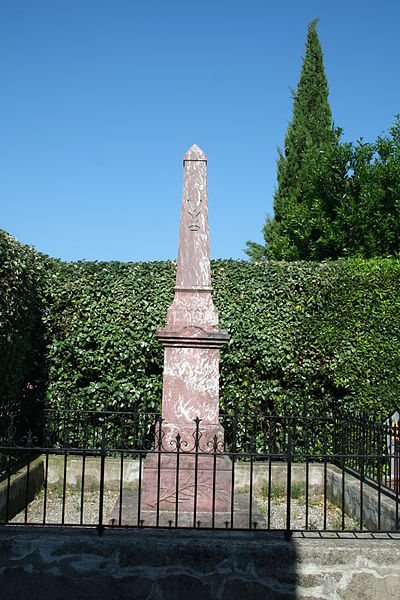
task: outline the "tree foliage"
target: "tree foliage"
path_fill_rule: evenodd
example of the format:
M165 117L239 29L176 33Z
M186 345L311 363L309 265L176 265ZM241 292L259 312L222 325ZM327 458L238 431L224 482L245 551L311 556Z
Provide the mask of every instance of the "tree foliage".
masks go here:
M323 62L323 55L316 27L317 19L309 24L306 45L306 50L297 90L293 92L293 117L286 134L284 153L278 148L277 175L278 185L274 198L274 218L267 217L263 232L266 244L262 246L249 242L247 252L253 260L267 258L292 260L303 259L315 259L318 252L322 255L329 254L329 241L328 248L322 247L321 240L324 236L325 224L322 214L331 212L346 171L346 162L337 153L340 134L332 125L332 115L328 99L328 85Z
M400 119L398 115L388 134L379 136L374 143L366 143L361 140L356 144L341 142L341 131L333 126L328 99L328 87L324 70L322 53L316 29L316 20L309 24L305 56L297 91L293 95L293 117L285 137L285 152L279 151L277 175L278 184L274 198L274 218L267 216L263 231L265 246L249 242L247 252L252 260L323 260L350 256L373 257L398 256L400 248Z
M388 134L379 136L374 143L365 143L361 140L355 145L347 145L350 175L347 182L346 192L337 204L332 224L336 247L336 255L344 256L357 255L365 257L384 256L399 256L400 248L400 118L398 114Z

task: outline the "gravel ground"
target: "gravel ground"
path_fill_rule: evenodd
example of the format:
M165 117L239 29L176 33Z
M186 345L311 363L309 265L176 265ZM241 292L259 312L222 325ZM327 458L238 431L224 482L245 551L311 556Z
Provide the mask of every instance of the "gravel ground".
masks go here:
M324 500L323 496L314 496L308 500L308 510L307 512L304 498L296 499L291 499L290 518L291 529L306 529L306 513L308 513L308 529L315 530L324 530ZM270 518L270 529L282 529L286 527L286 497L271 499ZM342 530L342 513L341 509L327 499L326 508L326 529ZM268 522L268 501L261 496L256 498L257 504L260 512ZM345 514L344 529L349 530L359 529L359 523L355 520Z
M65 503L64 524L81 524L80 508L81 504L81 495L80 490L67 490ZM58 490L49 490L47 494L46 507L46 524L60 524L62 520L62 492ZM93 525L98 524L99 510L99 491L85 491L84 500L84 507L82 524ZM324 505L323 496L309 498L308 511L308 529L322 530L324 526ZM284 529L286 525L286 497L271 498L271 506L269 524L271 529ZM306 506L303 498L291 499L291 529L306 529ZM44 503L44 493L42 490L28 506L27 519L28 523L43 523ZM327 500L326 512L327 520L325 529L342 529L342 514L339 508ZM118 490L106 490L104 495L103 508L103 522L108 523L119 496ZM259 511L265 519L265 528L268 521L268 504L265 498L259 496L255 498ZM345 529L352 530L359 528L359 523L345 514ZM23 523L25 519L25 510L12 519L12 523ZM262 528L263 524L259 523L258 527Z
M81 502L81 494L80 490L67 490L65 502L64 524L81 524L80 518ZM62 492L58 491L49 490L47 494L46 505L46 523L51 524L61 524L62 520ZM86 491L84 495L84 507L82 524L90 525L98 523L99 515L99 493L95 491ZM28 523L43 523L44 503L44 493L42 490L28 506L27 519ZM110 517L118 498L118 491L110 490L104 491L103 510L103 522L106 523ZM12 523L23 523L25 519L25 511L22 511L11 520Z

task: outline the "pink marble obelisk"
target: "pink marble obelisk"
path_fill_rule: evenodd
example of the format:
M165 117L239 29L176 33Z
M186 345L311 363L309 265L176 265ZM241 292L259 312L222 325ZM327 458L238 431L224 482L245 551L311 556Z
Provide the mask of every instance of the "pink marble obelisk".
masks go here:
M207 157L198 146L193 145L184 156L184 174L177 271L173 302L168 310L166 326L155 333L164 348L164 363L162 409L162 448L166 451L176 449L176 435L180 435L181 449L179 482L176 478L176 459L171 455L163 455L161 463L160 483L157 496L160 510L168 510L176 499L175 491L178 483L181 496L178 500L180 510L192 510L194 489L197 490L196 505L199 511L211 510L212 486L217 480L218 488L214 497L214 507L216 511L228 511L231 478L229 462L226 457L218 456L217 475L212 483L212 450L217 438L219 449L223 448L223 429L219 423L219 348L229 340L229 333L218 328L218 313L213 303L211 281L206 173ZM156 472L155 455L145 463L143 485L143 507L154 509ZM195 418L200 418L199 458L196 485L194 479L194 455L184 453L193 449L196 429Z

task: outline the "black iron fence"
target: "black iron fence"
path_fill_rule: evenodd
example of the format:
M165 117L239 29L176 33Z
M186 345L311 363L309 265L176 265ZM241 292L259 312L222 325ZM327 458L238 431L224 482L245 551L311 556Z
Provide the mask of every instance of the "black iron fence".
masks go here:
M44 413L42 423L33 431L26 419L11 414L0 420L0 521L6 524L24 524L97 526L100 532L106 527L181 527L272 530L281 530L288 536L294 531L386 531L399 529L399 421L350 412L317 415L264 413L257 411L243 413L233 406L220 412L221 430L196 418L191 426L177 427L165 422L159 414L130 411L77 411L52 409Z
M363 478L394 492L398 490L400 426L399 419L376 414L370 414L365 412L348 411L334 414L334 453L342 455L345 466L357 473Z

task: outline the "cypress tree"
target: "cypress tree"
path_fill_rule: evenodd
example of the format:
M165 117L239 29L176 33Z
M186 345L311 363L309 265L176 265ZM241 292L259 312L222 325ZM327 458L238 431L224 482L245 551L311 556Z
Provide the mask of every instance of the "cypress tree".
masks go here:
M277 186L274 197L274 218L267 216L263 231L265 246L247 241L247 253L253 261L269 258L290 260L323 258L332 254L329 220L335 209L335 202L340 189L344 184L346 173L346 157L340 151L338 140L341 132L333 127L331 110L328 100L329 89L323 62L323 55L316 27L318 19L309 23L305 54L297 90L292 90L293 102L293 116L286 133L284 151L278 149L277 172Z

